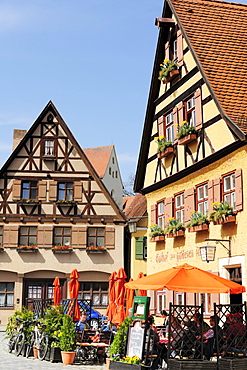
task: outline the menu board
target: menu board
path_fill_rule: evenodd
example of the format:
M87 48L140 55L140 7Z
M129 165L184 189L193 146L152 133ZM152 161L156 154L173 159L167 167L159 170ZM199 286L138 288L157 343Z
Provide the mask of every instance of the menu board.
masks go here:
M145 341L144 342L145 336L145 328L141 326L139 322L136 322L135 325L129 328L128 336L127 341L127 347L126 356L132 357L134 356L138 356L138 358L142 359L143 353L143 349Z

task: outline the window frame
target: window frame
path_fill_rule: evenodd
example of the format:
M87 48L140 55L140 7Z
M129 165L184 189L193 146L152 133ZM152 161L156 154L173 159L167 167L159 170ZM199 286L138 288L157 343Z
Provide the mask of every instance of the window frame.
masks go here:
M183 223L184 223L185 210L184 197L184 191L176 194L174 194L174 217ZM183 201L180 206L177 205L177 201L178 197L181 197L182 195L182 199ZM179 216L181 213L182 217Z
M234 211L236 211L236 184L235 171L233 171L222 176L222 201L226 201L227 202L232 206ZM225 187L226 179L229 178L230 178L230 188L226 190ZM229 196L230 196L230 202L225 198Z
M15 286L15 282L0 282L0 283L5 285L5 289L1 291L0 290L0 294L3 294L4 296L4 304L2 305L0 305L0 309L6 309L13 308L14 306L14 298ZM12 305L8 305L7 303L8 299L8 296L12 295L12 300L13 304ZM7 290L8 283L9 284L13 284L13 290Z
M21 226L19 227L18 240L18 245L21 246L37 246L37 226ZM27 243L23 244L21 244L21 237L26 237L27 239ZM29 229L27 230L29 231L25 234L20 232L25 228ZM35 229L36 233L34 234L32 234L30 233L31 229ZM34 242L30 242L30 238L35 238L35 245Z
M71 247L72 237L72 228L70 227L66 227L56 226L58 227L54 227L53 232L53 246L67 246ZM58 229L62 229L62 233L60 234L56 234L56 231L58 231ZM65 238L69 238L69 244L65 243L64 240ZM56 238L61 238L61 243L55 241ZM70 233L69 234L65 234L65 229L70 231Z
M208 212L208 206L209 202L208 195L208 182L204 182L204 183L197 185L196 186L196 211L204 214L205 216ZM203 197L201 198L199 198L199 189L200 189L203 188ZM206 193L206 197L205 195ZM202 208L201 206L202 204Z
M34 180L23 180L21 183L21 199L30 200L37 200L38 198L38 181ZM26 191L28 193L28 197L25 197L24 191ZM32 197L32 192L35 192L35 197ZM26 187L24 187L24 184L28 184L28 186Z
M108 292L109 286L109 282L99 281L101 282L90 282L84 281L86 282L80 282L80 286L78 294L78 298L79 300L88 299L86 300L91 299L92 305L94 307L99 307L106 308L108 305L109 301ZM99 304L94 304L94 295L98 295L99 299L98 300ZM103 298L101 297L107 298L105 304L102 304ZM95 289L95 284L99 284L99 289ZM89 289L85 289L87 284L89 285ZM102 284L106 285L104 289L102 289ZM85 295L89 295L87 297L83 296Z
M170 142L174 143L175 137L174 117L173 111L171 111L164 115L165 119L165 125L164 130L166 139L172 141Z
M106 243L106 231L104 227L88 227L87 230L87 247L93 247L91 246L98 247L100 246L105 247ZM103 245L98 245L98 240L100 239L103 238L104 240ZM89 242L90 237L91 238L95 238L95 242L96 241L93 245L89 244L94 242ZM96 233L95 235L91 234L89 234L89 230L92 230L95 229ZM104 230L104 233L102 234L98 234L99 229L100 230Z
M43 145L43 156L46 157L55 157L57 152L56 141L55 139L49 138L44 138ZM53 146L47 145L48 141L49 143L53 142ZM52 148L52 152L50 153L49 153L51 148ZM46 149L48 149L48 153L46 153Z
M161 200L157 202L156 207L156 215L157 225L159 225L163 230L165 227L165 199L161 199ZM162 203L163 205L163 213L161 213L160 214L159 209L161 205ZM158 221L161 220L161 222Z
M74 186L73 182L66 181L64 182L58 182L57 185L57 198L58 202L60 200L70 201L74 199ZM64 192L63 197L60 197L60 192ZM62 186L64 183L64 189L60 188L61 184ZM68 192L71 192L71 196L69 195L70 193ZM68 186L71 185L71 187Z
M191 94L185 101L184 99L184 113L185 119L190 126L192 127L196 127L196 109L195 94ZM188 104L191 100L192 101L192 105L189 109Z

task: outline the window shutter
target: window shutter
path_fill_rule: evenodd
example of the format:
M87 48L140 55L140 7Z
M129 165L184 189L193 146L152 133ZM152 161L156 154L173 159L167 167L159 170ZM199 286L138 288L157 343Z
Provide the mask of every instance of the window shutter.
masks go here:
M171 60L170 59L170 44L168 41L165 45L165 59Z
M115 247L115 229L113 228L106 228L105 231L105 247L109 249L114 249Z
M184 120L184 107L183 102L181 102L179 103L177 109L178 107L178 124L182 123Z
M177 33L177 50L178 58L177 63L180 68L183 64L184 57L183 54L183 39L181 30L178 30Z
M151 215L150 220L151 218L151 223L154 223L155 225L156 221L156 203L155 205L151 205Z
M177 140L176 136L178 131L178 108L176 105L173 109L173 114L174 130L174 142L178 141Z
M46 181L39 181L38 184L38 200L45 201L46 201L46 191L47 185Z
M242 178L242 171L243 170L239 169L235 171L235 184L236 202L236 210L238 211L242 211L243 209L243 195Z
M198 129L202 128L202 103L201 94L201 90L202 89L198 88L195 93L194 96L195 100L195 104L196 122L196 129Z
M75 181L74 184L74 201L76 201L81 202L82 200L82 183L79 181Z
M211 181L208 181L208 213L210 213L214 210L213 209L212 203L214 202L213 191L213 180L209 180Z
M144 237L136 237L135 240L135 259L144 259Z
M173 198L171 197L169 197L165 199L165 225L167 225L169 218L171 218L173 215Z
M213 180L213 202L221 202L221 185L220 178L218 178Z
M21 180L15 180L13 181L12 190L13 192L12 196L12 200L20 200L21 196Z
M49 184L49 201L56 201L57 199L57 181L50 181Z
M158 118L158 132L159 136L165 135L164 134L164 122L165 118L166 117L162 116Z
M191 219L191 212L195 210L194 201L194 189L193 188L185 190L184 195L184 223L187 224Z

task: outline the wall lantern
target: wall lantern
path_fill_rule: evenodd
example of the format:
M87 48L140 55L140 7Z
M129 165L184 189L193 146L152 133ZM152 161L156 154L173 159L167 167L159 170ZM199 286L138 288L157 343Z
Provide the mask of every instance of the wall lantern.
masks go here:
M213 261L215 260L215 256L216 246L209 245L205 245L200 247L200 252L202 261L207 262ZM228 238L230 239L205 239L205 241L213 241L217 243L215 244L220 244L226 249L227 249L229 257L231 257L231 237ZM229 246L227 247L222 243L227 242L229 243Z
M137 230L137 223L134 221L129 221L128 224L129 232L131 233L135 233Z

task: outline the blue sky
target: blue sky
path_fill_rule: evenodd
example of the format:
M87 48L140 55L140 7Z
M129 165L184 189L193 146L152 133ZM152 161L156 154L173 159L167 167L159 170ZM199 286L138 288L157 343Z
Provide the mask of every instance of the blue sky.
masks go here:
M65 121L82 147L91 147L115 144L123 180L127 181L129 174L135 172L144 119L158 32L154 24L155 17L161 16L163 0L133 0L129 1L111 0L21 0L2 0L0 6L0 55L1 59L0 78L1 83L0 96L0 167L4 164L11 152L13 129L29 129L49 100L52 100Z

